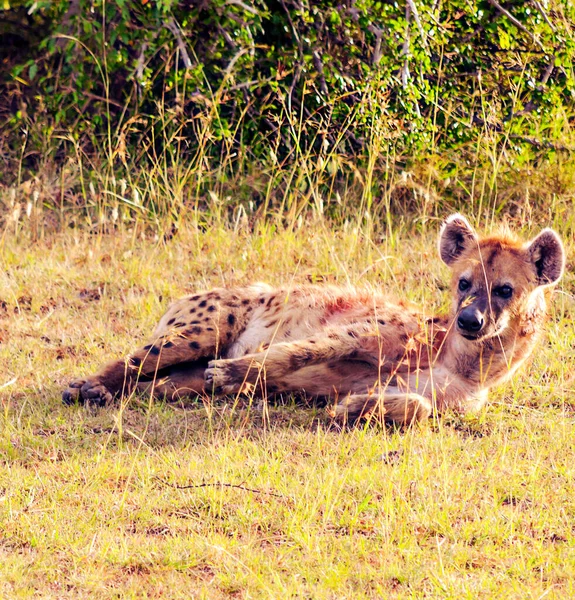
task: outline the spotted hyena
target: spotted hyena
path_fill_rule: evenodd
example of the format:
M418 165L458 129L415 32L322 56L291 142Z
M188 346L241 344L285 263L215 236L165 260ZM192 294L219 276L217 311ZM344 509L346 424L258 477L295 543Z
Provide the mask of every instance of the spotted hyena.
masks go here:
M478 409L485 403L489 388L508 379L531 353L545 322L547 293L562 276L565 252L557 233L547 228L526 244L509 234L479 238L465 218L457 214L447 219L440 233L439 250L442 260L452 269L452 307L449 314L432 316L402 300L395 300L373 291L327 286L302 286L275 289L263 284L198 293L174 302L162 317L150 343L123 360L113 361L94 376L73 381L63 395L64 403L88 402L102 405L137 389L150 389L155 395L173 397L192 394L235 394L241 392L268 394L302 391L311 396L325 396L334 399L334 415L352 420L374 411L395 422L408 422L425 418L435 409L453 408L462 412Z

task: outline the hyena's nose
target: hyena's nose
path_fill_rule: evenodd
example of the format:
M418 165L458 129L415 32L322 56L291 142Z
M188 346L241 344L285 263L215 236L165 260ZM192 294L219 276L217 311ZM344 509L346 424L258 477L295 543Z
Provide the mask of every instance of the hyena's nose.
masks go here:
M483 314L475 308L470 307L462 310L458 317L457 322L459 329L465 332L477 334L482 328L484 324Z

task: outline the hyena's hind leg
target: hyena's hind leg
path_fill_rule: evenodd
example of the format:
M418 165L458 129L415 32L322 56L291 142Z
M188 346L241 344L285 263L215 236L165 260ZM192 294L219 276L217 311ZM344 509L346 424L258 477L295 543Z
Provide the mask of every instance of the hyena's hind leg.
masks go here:
M152 343L141 348L126 358L109 363L99 372L93 376L72 381L62 395L65 404L88 401L97 405L103 405L111 401L114 396L131 393L139 379L147 381L160 377L164 369L184 362L189 363L214 358L224 351L234 342L245 327L258 300L258 294L248 288L240 290L219 290L187 297L173 304L162 318L156 332L156 339Z
M386 390L369 394L352 394L341 400L333 409L332 415L337 421L352 423L363 417L372 415L381 418L386 421L401 424L409 424L428 419L432 412L432 403L421 394Z
M93 376L72 381L62 395L64 403L87 402L102 406L108 403L117 395L127 395L133 391L138 382L147 383L162 378L164 370L183 362L188 363L215 356L218 336L213 331L197 335L189 334L184 331L177 334L166 336L136 351L126 358L111 362Z

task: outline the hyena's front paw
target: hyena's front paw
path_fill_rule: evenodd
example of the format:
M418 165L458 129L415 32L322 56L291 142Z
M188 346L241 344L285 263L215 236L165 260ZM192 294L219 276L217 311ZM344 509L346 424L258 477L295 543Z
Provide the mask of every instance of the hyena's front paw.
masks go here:
M221 395L234 394L242 391L246 391L249 387L247 378L250 368L249 364L244 364L241 359L222 359L210 361L204 374L205 388L206 392Z
M113 400L113 396L103 384L97 379L78 379L69 383L68 388L63 392L62 399L65 405L89 403L98 406L104 406Z

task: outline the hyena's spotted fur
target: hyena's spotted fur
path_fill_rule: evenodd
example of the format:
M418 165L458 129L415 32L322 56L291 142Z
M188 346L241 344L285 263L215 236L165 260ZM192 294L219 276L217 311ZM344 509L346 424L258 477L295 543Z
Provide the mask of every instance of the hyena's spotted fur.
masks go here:
M508 235L479 239L464 217L455 214L446 221L440 236L440 256L452 269L453 307L449 315L431 316L405 302L394 300L372 291L323 286L272 289L263 284L234 289L218 289L186 297L172 304L160 321L152 341L126 359L113 362L93 377L74 381L64 393L64 402L87 401L103 405L115 396L144 388L162 396L176 397L187 394L252 392L258 394L304 391L308 395L333 397L337 402L334 415L352 420L375 409L388 420L408 422L428 417L434 406L439 410L449 407L462 411L475 410L485 402L488 388L509 378L532 351L546 317L546 292L559 280L563 272L564 254L561 242L553 230L546 229L527 245Z

